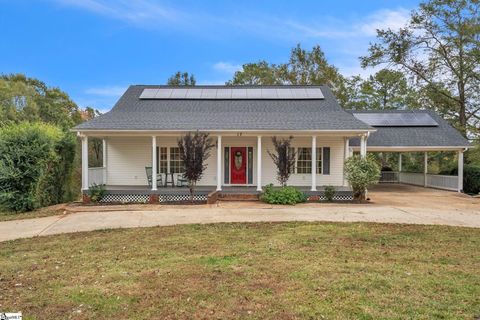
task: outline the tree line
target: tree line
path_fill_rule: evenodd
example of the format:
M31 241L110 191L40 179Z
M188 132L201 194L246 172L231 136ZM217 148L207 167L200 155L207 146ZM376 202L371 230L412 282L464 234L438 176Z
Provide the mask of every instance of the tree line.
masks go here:
M358 58L363 68L380 67L379 71L365 79L359 76L346 77L333 65L328 62L319 44L307 51L299 44L291 50L289 59L286 63L274 64L264 60L244 64L226 84L233 85L328 85L333 91L342 107L346 109L371 109L376 110L429 108L439 113L453 125L466 137L476 143L480 137L480 4L477 0L431 0L422 3L413 11L407 24L398 30L377 30L376 40L370 44L367 55ZM195 77L187 72L175 75L169 81L170 85L195 85Z

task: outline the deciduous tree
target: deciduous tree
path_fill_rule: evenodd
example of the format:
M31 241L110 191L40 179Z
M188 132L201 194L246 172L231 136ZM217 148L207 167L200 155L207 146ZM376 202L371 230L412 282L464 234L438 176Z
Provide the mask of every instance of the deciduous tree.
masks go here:
M362 66L366 67L370 66L385 65L399 70L409 75L424 94L425 99L431 101L430 106L443 114L445 118L450 118L463 134L472 137L479 134L480 118L480 55L480 2L476 0L432 0L421 3L418 10L413 11L409 23L398 31L390 30L377 30L377 41L370 46L368 55L361 58Z
M291 144L293 137L285 138L278 138L275 136L271 138L274 146L275 152L267 151L277 168L277 179L282 186L286 186L288 180L294 169L295 161L296 156Z
M183 175L185 179L187 179L190 192L190 200L193 201L196 184L201 178L207 166L206 161L210 156L210 152L214 145L208 133L202 133L197 131L193 134L189 132L178 140L178 146L180 150L180 158L183 163L184 171Z

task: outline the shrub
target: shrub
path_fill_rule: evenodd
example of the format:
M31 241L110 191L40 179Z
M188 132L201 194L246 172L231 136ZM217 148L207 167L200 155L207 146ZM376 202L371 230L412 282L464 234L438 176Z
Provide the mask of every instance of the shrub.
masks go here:
M105 187L102 183L101 185L94 184L89 188L88 192L90 199L93 202L97 202L101 201L105 194L106 190L105 191Z
M476 194L480 193L480 165L469 164L464 166L463 185L463 192L470 194ZM458 175L458 168L456 167L451 169L440 172L439 174L450 175Z
M278 188L274 188L272 184L266 186L265 190L261 197L261 200L267 203L272 204L294 205L295 204L304 202L307 200L307 196L305 194L293 187L286 186Z
M326 200L330 202L334 200L333 199L335 195L336 191L334 187L332 186L325 186L324 191L324 193Z
M354 199L362 201L365 200L365 196L367 188L369 185L378 183L380 176L380 168L376 161L372 157L368 156L364 158L359 157L361 156L356 155L349 158L345 163L345 175L347 180L350 184L353 190L354 195Z
M463 187L465 193L476 194L480 193L480 165L468 165L464 166L464 183Z
M19 212L28 211L43 206L70 200L72 196L70 183L73 169L73 161L75 154L75 141L72 134L65 132L54 126L38 123L20 123L18 124L9 124L0 129L0 206L8 210Z

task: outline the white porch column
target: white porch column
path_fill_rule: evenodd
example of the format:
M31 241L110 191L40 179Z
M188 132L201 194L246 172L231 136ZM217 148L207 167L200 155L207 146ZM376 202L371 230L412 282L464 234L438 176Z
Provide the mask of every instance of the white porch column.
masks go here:
M347 137L345 137L344 140L344 155L343 164L345 164L345 162L350 156L349 138ZM348 186L348 183L345 177L345 174L343 169L342 172L342 178L343 184L344 186Z
M103 184L107 185L107 141L104 137L102 140L102 148L103 172Z
M222 163L222 137L220 134L217 138L217 175L216 173L217 186L216 190L219 191L223 190L222 189Z
M398 169L399 174L402 170L402 153L399 153L398 168Z
M424 155L424 187L427 187L427 181L428 165L428 154L425 150Z
M312 166L311 185L311 191L316 191L316 167L316 143L316 136L312 136L312 157L311 162L312 160L311 168Z
M152 136L152 189L150 190L155 191L157 190L157 154L156 149L157 145L156 136Z
M344 139L344 160L345 160L350 156L349 147L350 149L349 144L349 139L350 138L346 137Z
M262 136L257 136L257 191L262 191Z
M360 154L362 158L364 158L366 157L367 149L367 140L366 135L362 135L360 141Z
M86 136L82 136L81 138L82 152L82 190L88 190L89 188L88 175L88 137Z
M463 175L464 157L464 152L465 151L461 150L459 151L458 152L458 192L462 192L463 190Z

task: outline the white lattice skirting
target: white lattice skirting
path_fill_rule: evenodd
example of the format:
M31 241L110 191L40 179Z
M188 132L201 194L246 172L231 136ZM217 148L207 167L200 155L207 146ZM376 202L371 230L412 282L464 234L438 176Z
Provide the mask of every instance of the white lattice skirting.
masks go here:
M100 202L105 203L113 203L111 202L120 203L149 203L149 195L143 194L105 194ZM158 195L160 203L177 202L190 201L190 194L160 194ZM207 201L207 195L194 195L193 201Z
M353 194L336 194L333 198L333 200L338 201L352 201L353 199ZM325 196L325 195L322 194L320 197L320 200L327 200Z
M149 200L149 195L141 194L105 194L100 202L105 203L113 202L122 203L147 203Z
M171 194L167 195L159 195L159 202L178 202L189 201L190 199L190 195L188 194ZM196 201L206 201L207 199L207 195L194 195L193 200Z

